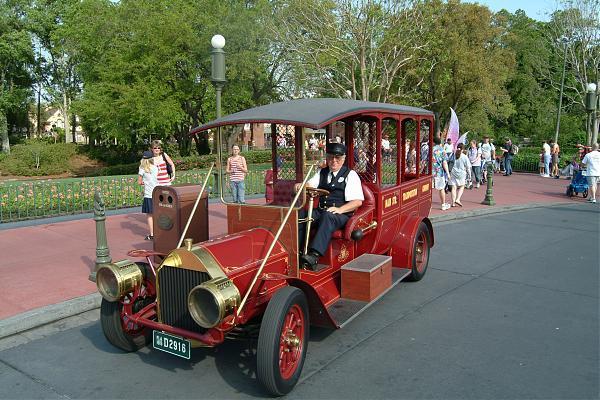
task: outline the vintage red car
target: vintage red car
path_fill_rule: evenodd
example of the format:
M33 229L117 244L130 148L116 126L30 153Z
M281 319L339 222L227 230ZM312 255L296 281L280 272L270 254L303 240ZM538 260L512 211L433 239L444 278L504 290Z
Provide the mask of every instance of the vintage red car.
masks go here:
M431 152L433 137L433 114L421 108L341 99L301 99L262 106L226 116L194 129L194 133L217 132L219 176L223 184L227 152L238 141L245 124L264 123L272 150L272 194L269 201L254 199L245 204L231 204L225 185L220 185L220 199L226 203L228 235L197 243L187 239L184 246L171 250L155 267L152 253L136 253L148 256L148 264L126 260L100 266L96 276L98 289L102 296L101 323L106 338L115 346L126 351L134 351L152 342L153 347L189 359L191 347L220 345L230 336L259 326L257 349L257 378L269 393L281 396L293 389L300 376L307 350L310 326L341 328L402 280L420 281L426 272L435 234L428 216L432 201ZM298 183L305 184L322 158L322 146L314 147L317 136L320 140L344 142L347 148L346 165L359 174L365 199L342 230L335 232L325 254L321 257L316 271L300 268L299 257L304 249L299 249L298 226L310 218L299 220L299 210L313 207L314 199L323 194L320 190L295 190Z

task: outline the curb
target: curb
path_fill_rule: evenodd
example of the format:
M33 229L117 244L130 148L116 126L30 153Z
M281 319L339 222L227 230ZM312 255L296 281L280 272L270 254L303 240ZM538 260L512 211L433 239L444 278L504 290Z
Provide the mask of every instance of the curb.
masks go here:
M59 303L39 308L20 314L15 315L0 321L0 339L15 335L33 329L70 317L99 308L101 301L101 297L99 293L93 293L88 295L72 299ZM573 205L573 203L563 202L555 203L534 203L484 208L467 211L430 216L431 222L443 222L488 215L505 213L537 208L564 205Z
M429 217L432 222L441 222L450 221L467 218L483 216L493 214L499 214L507 212L512 212L530 209L563 205L573 205L573 202L557 202L555 203L531 203L518 205L498 206L492 206L489 208L484 208L467 211L449 213L447 214L440 214Z
M100 308L101 297L99 293L93 293L88 295L68 300L60 303L42 307L16 315L0 321L0 339L14 335L76 315L95 309Z

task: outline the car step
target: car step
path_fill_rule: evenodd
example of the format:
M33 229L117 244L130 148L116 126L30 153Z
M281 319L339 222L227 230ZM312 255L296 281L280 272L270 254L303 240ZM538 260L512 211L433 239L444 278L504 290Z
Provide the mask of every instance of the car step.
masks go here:
M327 309L328 312L338 328L342 328L344 326L366 309L373 304L401 281L411 274L411 269L401 268L396 268L392 267L392 281L391 285L371 301L364 301L342 298L331 304Z

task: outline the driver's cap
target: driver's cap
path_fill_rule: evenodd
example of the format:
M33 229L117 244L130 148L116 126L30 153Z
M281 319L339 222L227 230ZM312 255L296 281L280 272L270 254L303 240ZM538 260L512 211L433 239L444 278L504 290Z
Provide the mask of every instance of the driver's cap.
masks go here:
M328 143L326 147L326 152L327 154L341 156L346 154L346 147L344 144L338 143Z

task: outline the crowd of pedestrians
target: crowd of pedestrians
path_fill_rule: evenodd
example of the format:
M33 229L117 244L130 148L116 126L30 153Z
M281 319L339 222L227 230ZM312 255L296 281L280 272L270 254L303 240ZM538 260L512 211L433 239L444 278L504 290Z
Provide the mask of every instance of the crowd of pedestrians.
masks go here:
M496 148L488 136L484 136L480 143L472 139L467 147L462 143L458 143L455 150L451 138L442 143L441 138L434 138L434 146L432 154L433 162L432 170L434 181L434 189L438 190L442 205L441 209L446 210L452 207L462 207L461 199L464 189L478 188L487 181L488 168L490 164L494 165L494 170L500 172L500 162L505 176L512 176L512 160L518 151L518 147L512 143L511 138L506 138L504 144L498 149L501 154L497 154ZM446 203L446 192L451 192L451 203Z

